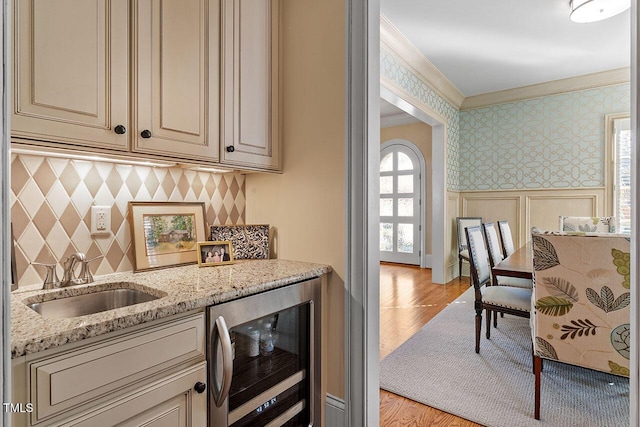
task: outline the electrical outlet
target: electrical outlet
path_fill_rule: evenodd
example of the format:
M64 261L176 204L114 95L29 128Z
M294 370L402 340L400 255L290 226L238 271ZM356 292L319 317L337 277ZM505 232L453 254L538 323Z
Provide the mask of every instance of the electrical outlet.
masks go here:
M91 206L91 234L111 234L111 207L107 206Z

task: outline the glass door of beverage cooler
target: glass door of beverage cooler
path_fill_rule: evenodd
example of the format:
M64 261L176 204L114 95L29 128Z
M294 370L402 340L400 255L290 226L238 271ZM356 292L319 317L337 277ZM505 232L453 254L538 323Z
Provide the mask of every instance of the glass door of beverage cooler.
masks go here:
M314 337L314 318L316 307L313 299L298 298L298 302L282 300L287 294L278 293L288 287L225 304L232 307L220 310L222 306L211 306L209 314L210 335L209 349L210 425L235 427L256 426L314 426L314 396L316 363L319 372L319 360L313 357L314 350L318 350ZM270 298L275 303L257 308L260 299L255 297ZM284 304L289 307L273 309ZM307 287L304 282L296 286Z

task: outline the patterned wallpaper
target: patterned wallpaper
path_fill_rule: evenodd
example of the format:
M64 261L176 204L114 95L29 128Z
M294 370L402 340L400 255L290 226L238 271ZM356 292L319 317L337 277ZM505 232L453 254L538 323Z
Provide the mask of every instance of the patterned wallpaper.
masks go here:
M420 77L407 68L390 53L381 48L380 69L381 75L389 79L395 84L431 108L439 114L447 119L447 189L451 191L459 191L460 184L459 179L460 170L458 158L459 158L459 125L458 110L450 104L429 87Z
M596 187L604 187L605 136L604 132L605 114L626 112L630 110L630 84L621 84L467 110L460 112L460 138L459 145L460 191Z
M204 201L208 225L245 224L245 181L243 175L199 172L177 168L152 167L14 154L11 165L11 216L16 242L16 259L19 286L43 283L44 267L32 266L30 262L52 263L78 251L85 252L89 259L103 254L103 258L90 263L91 273L99 275L132 270L133 266L129 223L126 219L129 201ZM90 209L92 205L111 206L112 234L106 237L90 236ZM61 263L57 273L61 276Z

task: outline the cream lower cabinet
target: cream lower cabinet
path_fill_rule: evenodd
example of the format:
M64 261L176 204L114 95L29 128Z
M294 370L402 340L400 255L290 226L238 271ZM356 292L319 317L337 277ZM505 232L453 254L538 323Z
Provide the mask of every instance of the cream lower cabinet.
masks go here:
M131 332L123 331L89 339L89 343L74 343L13 360L12 377L12 402L32 405L33 411L13 414L12 426L101 426L122 425L205 426L207 417L207 394L205 316L203 312L191 314L136 327Z
M225 164L276 170L281 170L280 135L279 79L279 0L222 0L223 102L223 146L221 152L221 162Z
M165 378L111 403L101 407L91 413L76 419L61 424L65 426L90 427L117 425L123 427L147 426L152 427L169 427L206 426L207 418L207 390L199 395L194 389L194 384L199 382L206 383L206 363L204 362L196 366Z
M53 2L44 0L14 1L13 77L13 112L11 120L13 137L36 141L46 141L55 146L60 144L121 150L128 150L129 107L128 88L129 59L128 36L129 4L126 0L62 0Z

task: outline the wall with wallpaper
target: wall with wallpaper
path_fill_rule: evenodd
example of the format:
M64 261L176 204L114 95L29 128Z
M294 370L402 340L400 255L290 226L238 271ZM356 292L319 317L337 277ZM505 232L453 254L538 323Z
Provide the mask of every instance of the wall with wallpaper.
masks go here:
M33 261L48 263L61 259L76 251L86 252L88 259L101 255L105 257L91 263L91 271L97 275L133 270L133 264L129 223L126 219L128 201L198 201L205 202L207 224L243 224L245 217L245 178L239 174L217 174L176 168L139 166L29 155L13 154L11 166L11 215L16 244L18 284L22 286L43 283L44 268L30 265ZM94 237L90 235L90 209L92 205L111 206L112 232L108 237Z
M572 92L460 111L459 147L460 191L532 189L587 188L604 186L605 138L605 114L627 112L630 108L630 87L628 83Z
M459 123L458 110L432 89L419 75L406 65L392 52L387 51L381 46L380 53L380 71L381 77L402 90L419 102L427 106L446 119L446 130L447 146L446 159L447 163L446 172L446 186L449 191L458 191L460 187L459 178L460 169L458 159L461 142L459 138Z

